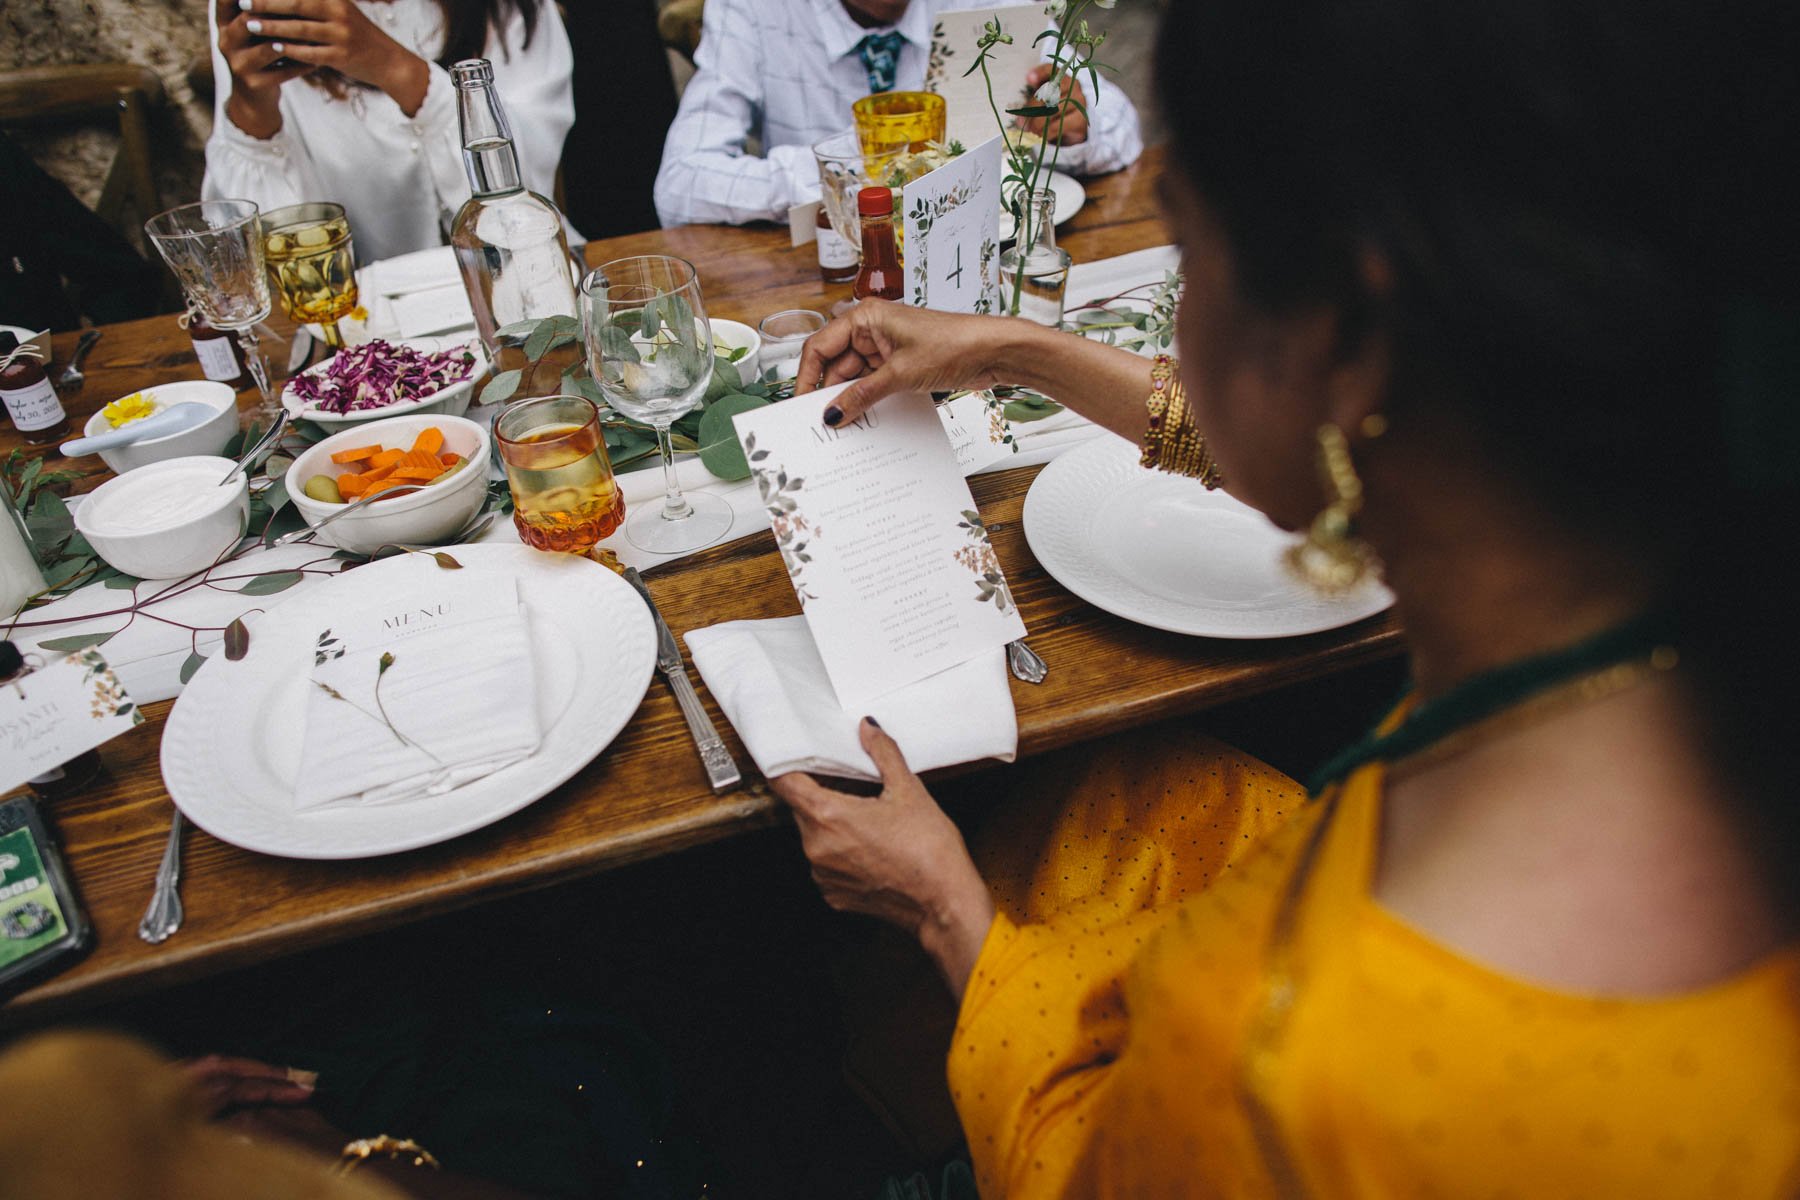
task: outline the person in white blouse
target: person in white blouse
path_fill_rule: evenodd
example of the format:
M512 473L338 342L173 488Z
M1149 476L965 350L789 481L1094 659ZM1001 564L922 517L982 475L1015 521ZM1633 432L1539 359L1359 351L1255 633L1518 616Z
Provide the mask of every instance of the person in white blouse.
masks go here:
M694 74L668 134L653 196L662 225L785 220L789 207L819 198L819 179L812 144L849 126L851 104L875 90L918 90L923 84L935 17L939 12L992 5L992 0L707 0ZM1063 132L1059 166L1086 175L1129 166L1143 150L1136 111L1121 89L1102 81L1094 97L1084 97L1091 119L1072 117ZM1036 87L1049 75L1044 66L1016 85ZM746 147L752 136L761 141L763 156L750 155Z
M462 165L456 101L446 65L457 58L488 57L509 118L526 187L549 196L565 138L574 121L570 44L555 4L544 0L214 0L209 12L216 99L214 128L207 144L203 198L247 198L267 211L301 201L335 201L347 208L359 261L369 262L444 243L444 229L471 191Z

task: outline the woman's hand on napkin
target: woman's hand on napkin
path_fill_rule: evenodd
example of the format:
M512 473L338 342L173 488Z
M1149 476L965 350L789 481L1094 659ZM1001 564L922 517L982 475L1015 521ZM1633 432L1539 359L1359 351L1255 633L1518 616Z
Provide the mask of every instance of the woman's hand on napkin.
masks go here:
M770 781L775 792L793 808L803 845L824 898L834 909L872 915L911 931L937 963L954 995L960 999L995 913L993 901L957 829L908 766L897 744L869 717L859 727L860 742L881 773L883 790L875 797L858 796L827 788L803 772L784 775Z

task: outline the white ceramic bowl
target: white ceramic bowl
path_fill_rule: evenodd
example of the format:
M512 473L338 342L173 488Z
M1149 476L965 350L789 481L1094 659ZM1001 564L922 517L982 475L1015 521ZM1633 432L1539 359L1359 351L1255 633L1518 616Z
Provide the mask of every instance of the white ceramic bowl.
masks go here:
M184 457L220 455L238 430L239 418L235 392L225 384L208 380L191 380L143 388L143 394L153 399L163 408L190 402L202 403L214 409L215 414L198 426L179 432L99 451L99 458L118 475L149 464ZM113 431L102 413L97 411L84 424L84 436L91 437Z
M398 416L442 414L457 417L462 416L470 406L475 385L487 376L489 363L479 340L471 340L464 346L476 359L474 370L466 379L421 399L394 404L379 409L337 414L306 406L292 391L291 382L283 387L282 402L293 418L310 421L329 431L338 431ZM416 339L407 343L424 352L434 352L452 348L435 339ZM327 359L307 369L304 374L322 374L332 361Z
M75 508L74 525L104 561L125 574L147 579L178 578L206 569L242 537L248 520L248 482L240 472L230 484L218 485L235 463L218 456L190 456L150 463L101 485ZM182 488L183 494L205 494L202 501L174 523L135 531L122 527L121 518L130 518L130 525L145 525L158 506L146 497L158 490L163 477L180 474L192 477L192 488Z
M761 340L756 330L748 325L727 319L711 318L709 322L716 347L722 346L728 349L744 348L748 352L736 362L723 364L737 372L740 386L748 385L759 377Z
M352 467L330 462L334 452L377 443L388 448L408 449L422 430L435 426L444 434L446 451L461 455L468 462L452 475L422 490L379 501L334 521L319 532L318 537L352 553L369 554L387 545L434 545L454 535L479 512L485 501L488 478L489 434L478 423L448 414L407 415L365 423L326 438L302 453L289 468L285 479L292 500L310 526L316 526L342 506L312 499L303 492L307 481L317 475L339 476L353 471Z

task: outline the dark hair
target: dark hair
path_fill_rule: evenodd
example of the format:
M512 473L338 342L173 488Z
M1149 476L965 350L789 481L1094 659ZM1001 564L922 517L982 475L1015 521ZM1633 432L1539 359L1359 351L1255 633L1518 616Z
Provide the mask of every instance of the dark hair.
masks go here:
M1683 619L1683 656L1703 683L1719 759L1774 804L1757 808L1794 831L1780 742L1794 713L1792 595L1769 578L1795 542L1800 429L1786 416L1785 477L1732 478L1746 448L1727 434L1726 377L1740 373L1731 338L1759 322L1796 345L1800 279L1791 178L1800 137L1800 20L1791 4L1724 0L1173 0L1158 47L1159 87L1178 163L1224 231L1243 303L1270 314L1333 305L1350 339L1377 328L1392 341L1395 376L1388 411L1397 426L1425 405L1456 405L1515 475L1579 529L1627 544L1673 581L1663 603ZM1393 266L1392 292L1369 295L1355 264L1372 249ZM1800 409L1799 375L1787 379L1786 413Z
M442 49L435 61L446 69L460 60L487 56L489 30L499 31L510 13L516 10L522 17L525 30L524 45L528 45L535 32L543 0L436 0L446 23L446 34ZM316 71L306 78L338 99L344 98L352 87L364 86L335 71Z

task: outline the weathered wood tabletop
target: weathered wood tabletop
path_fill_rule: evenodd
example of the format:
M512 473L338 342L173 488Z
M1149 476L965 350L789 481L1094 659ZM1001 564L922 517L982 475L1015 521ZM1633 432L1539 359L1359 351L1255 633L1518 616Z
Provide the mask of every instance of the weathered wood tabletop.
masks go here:
M406 854L341 863L287 860L252 854L192 830L185 855L186 925L161 947L146 946L136 935L168 829L172 806L157 763L166 703L147 706L148 723L102 748L109 776L79 798L54 805L52 816L97 935L94 949L83 962L13 999L0 1013L0 1026L52 1020L85 1007L386 928L529 889L541 888L781 820L780 806L759 779L724 797L712 795L679 710L659 677L623 734L583 770L554 792L482 833ZM1013 684L1024 756L1342 670L1399 653L1398 627L1385 615L1330 633L1270 642L1217 641L1163 633L1113 617L1073 597L1040 569L1022 533L1020 509L1035 471L1027 467L970 481L1036 648L1052 667L1046 685ZM848 286L821 284L812 247L790 248L785 230L762 228L697 227L645 233L589 244L590 263L637 253L677 253L697 263L712 314L752 323L779 308L826 309L848 295ZM672 627L679 632L727 619L775 617L799 611L771 539L762 532L658 569L649 584ZM101 403L138 388L199 374L188 340L172 315L110 326L87 362L88 384L68 405L77 423ZM1133 169L1087 183L1088 201L1062 239L1078 261L1091 261L1167 242L1151 189L1162 158L1154 150ZM708 707L742 765L750 760L708 697ZM75 335L56 337L56 359L66 361ZM85 468L98 460L54 460L50 469ZM10 427L0 437L0 456L19 441Z

